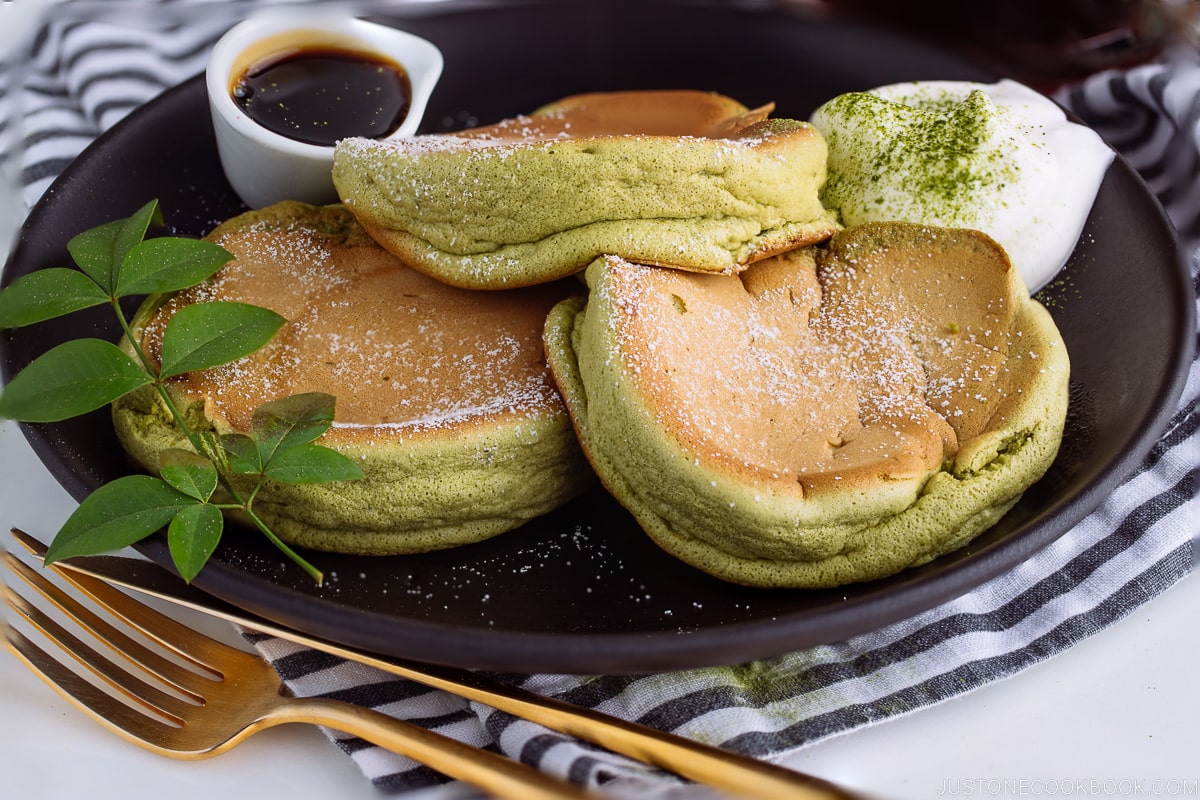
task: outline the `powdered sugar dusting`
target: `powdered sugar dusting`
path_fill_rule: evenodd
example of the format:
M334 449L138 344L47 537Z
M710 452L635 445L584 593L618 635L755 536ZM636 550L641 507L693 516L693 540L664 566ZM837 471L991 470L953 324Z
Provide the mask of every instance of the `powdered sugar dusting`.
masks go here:
M611 318L609 359L618 359L659 414L658 422L676 435L696 459L727 461L771 478L800 480L820 474L836 481L858 469L872 468L897 477L938 467L964 439L981 432L1011 383L1009 332L1013 312L1007 273L956 276L936 240L924 252L911 247L882 258L878 242L843 248L817 265L809 252L760 262L739 277L672 274L614 259L601 291L617 312Z
M565 294L561 286L504 292L470 292L445 286L408 269L372 243L350 243L303 228L272 224L235 231L220 242L238 257L211 280L171 301L145 334L151 351L157 355L165 321L181 304L219 299L246 302L270 308L286 318L286 325L266 347L234 363L188 375L177 381L180 390L204 395L211 415L226 419L236 429L246 429L252 409L266 400L317 390L337 396L337 417L331 436L371 437L373 431L423 431L501 415L509 417L560 411L562 405L542 356L541 326L549 307Z

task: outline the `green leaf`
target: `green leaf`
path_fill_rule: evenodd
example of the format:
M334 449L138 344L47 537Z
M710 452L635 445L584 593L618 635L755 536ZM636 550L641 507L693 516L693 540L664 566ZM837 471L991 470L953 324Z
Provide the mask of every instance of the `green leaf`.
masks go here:
M232 258L232 254L214 243L194 239L165 237L138 243L129 252L123 261L117 281L115 295L121 297L133 295L172 292L193 286L210 277Z
M16 375L0 395L0 416L26 422L54 422L83 414L102 407L133 390L151 382L151 377L137 362L113 344L96 339L78 339L66 342L45 353Z
M224 520L219 508L208 504L199 504L182 508L170 522L168 529L168 544L173 562L183 579L189 582L199 573L218 545L224 528Z
M363 472L357 463L333 449L318 445L309 444L278 451L265 470L265 475L274 480L288 484L307 484L359 479L363 478Z
M234 361L260 348L273 337L286 320L271 310L251 305L225 301L216 301L185 306L176 313L168 324L163 337L160 377L165 378Z
M126 547L161 529L182 509L195 504L195 500L181 493L160 479L145 475L132 475L116 479L92 492L69 517L49 547L46 558L46 564L73 556L101 554Z
M108 296L115 295L120 269L128 252L137 244L142 241L151 221L161 223L162 217L156 199L145 205L129 218L113 221L88 230L72 238L68 243L68 250L76 264L102 288Z
M117 220L85 231L72 238L68 243L68 250L75 262L85 274L92 278L107 294L112 294L115 289L117 273L120 262L114 255L117 239L123 227L124 220Z
M294 395L265 403L256 408L251 417L251 435L257 444L262 464L269 464L276 452L312 442L324 434L332 424L334 417L336 398L329 394L313 392Z
M161 476L166 482L179 491L202 502L208 501L217 487L218 475L216 468L208 459L194 452L177 448L172 448L161 452L159 459Z
M150 224L163 225L163 216L157 200L151 200L132 215L121 222L114 244L113 254L114 264L118 266L122 264L130 251L137 245L143 241Z
M63 268L50 268L35 271L18 279L0 293L0 328L15 328L55 318L76 311L106 303L110 299L93 280L78 270Z
M227 456L228 468L232 474L248 474L253 475L262 474L263 466L257 445L251 437L245 434L224 434L220 438L220 443L222 450Z

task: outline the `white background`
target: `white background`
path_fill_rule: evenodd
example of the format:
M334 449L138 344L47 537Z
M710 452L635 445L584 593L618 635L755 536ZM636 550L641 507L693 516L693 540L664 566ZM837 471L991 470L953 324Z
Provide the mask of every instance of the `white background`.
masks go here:
M882 798L1065 796L1200 796L1200 725L1200 580L1192 577L1115 625L1045 663L941 705L807 748L787 760L787 764ZM352 763L316 729L295 726L268 731L220 758L193 762L172 761L146 752L107 733L45 687L8 653L0 651L0 793L9 798L47 798L211 800L215 797L345 800L380 797ZM0 422L0 534L17 525L44 540L51 536L75 505L37 460L15 424ZM0 192L0 252L8 253L8 239L25 214L11 186ZM43 4L35 0L0 3L0 45Z

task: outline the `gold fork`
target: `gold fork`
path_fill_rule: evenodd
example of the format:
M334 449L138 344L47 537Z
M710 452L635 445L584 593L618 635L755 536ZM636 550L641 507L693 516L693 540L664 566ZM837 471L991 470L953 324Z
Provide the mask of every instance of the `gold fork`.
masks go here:
M119 735L151 751L176 758L193 759L221 754L259 731L285 722L318 724L361 737L502 798L554 800L595 797L578 786L543 773L531 767L400 720L338 700L290 697L274 669L261 658L202 634L107 586L112 595L97 600L109 613L148 639L145 643L107 621L8 552L5 561L11 571L58 608L59 612L117 654L126 664L109 659L0 580L9 609L115 691L110 693L40 648L3 618L6 646L60 694ZM172 654L174 659L150 645L150 641Z
M73 558L48 568L100 604L105 604L112 595L128 598L113 587L120 586L247 628L252 629L463 697L583 740L723 791L731 796L767 800L863 800L859 794L819 778L729 750L698 742L493 680L477 672L386 658L318 639L250 615L188 587L175 576L152 563L120 556ZM45 556L47 545L15 527L10 531L16 542L37 559Z

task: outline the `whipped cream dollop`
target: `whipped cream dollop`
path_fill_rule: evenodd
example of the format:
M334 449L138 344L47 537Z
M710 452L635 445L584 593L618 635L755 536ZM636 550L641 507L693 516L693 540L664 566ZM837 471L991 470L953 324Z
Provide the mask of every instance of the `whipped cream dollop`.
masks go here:
M1093 130L1068 120L1063 110L1048 98L1015 81L1003 80L992 84L955 81L921 81L895 84L835 97L817 109L810 120L827 140L829 177L821 197L827 207L837 210L847 227L873 221L899 220L946 227L973 228L987 233L1005 249L1031 292L1043 287L1061 270L1076 244L1114 153Z

